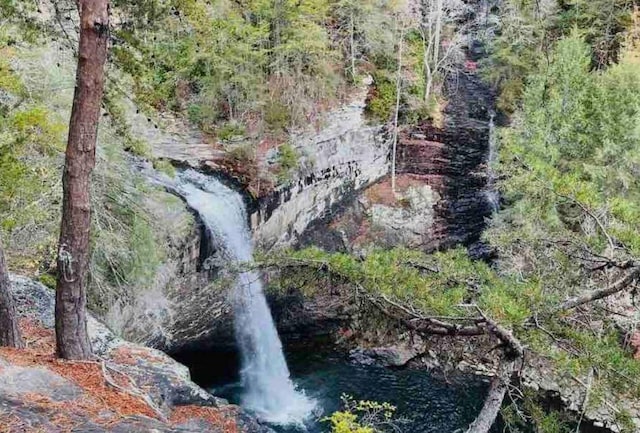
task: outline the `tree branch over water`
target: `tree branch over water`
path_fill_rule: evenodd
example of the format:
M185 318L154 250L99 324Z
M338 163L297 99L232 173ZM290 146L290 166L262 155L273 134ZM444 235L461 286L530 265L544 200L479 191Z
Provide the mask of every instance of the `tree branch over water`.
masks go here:
M366 287L355 277L337 269L328 260L281 257L254 265L260 268L287 269L305 269L329 274L334 278L338 278L354 289L354 297L372 306L386 317L399 323L407 329L423 336L436 335L458 337L469 337L485 335L493 336L500 342L501 356L496 374L493 378L483 406L475 421L469 426L467 433L487 433L497 417L506 394L513 380L519 376L525 353L525 347L511 330L500 324L489 316L477 305L473 303L458 306L470 310L470 315L450 316L430 316L410 302L401 301L383 293L378 293L370 287ZM634 260L619 262L606 259L621 271L621 276L612 284L604 288L588 292L578 296L568 298L551 309L550 318L557 314L603 299L632 287L634 282L640 278L640 263ZM535 313L525 323L535 320L539 313Z

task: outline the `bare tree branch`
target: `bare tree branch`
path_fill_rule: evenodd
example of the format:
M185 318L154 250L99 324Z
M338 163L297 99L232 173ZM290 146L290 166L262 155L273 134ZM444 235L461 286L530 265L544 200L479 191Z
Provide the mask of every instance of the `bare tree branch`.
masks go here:
M579 296L567 299L559 306L553 311L555 312L566 311L591 302L597 300L602 299L617 293L627 288L636 280L640 277L640 267L635 267L628 272L617 281L611 285L605 288L589 292Z

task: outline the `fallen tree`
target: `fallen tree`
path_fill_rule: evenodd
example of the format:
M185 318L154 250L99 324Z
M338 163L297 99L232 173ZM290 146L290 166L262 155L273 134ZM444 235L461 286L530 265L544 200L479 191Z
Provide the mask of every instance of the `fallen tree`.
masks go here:
M354 288L353 295L359 302L365 302L373 307L386 317L400 324L407 329L421 336L428 336L432 335L466 337L489 335L498 340L501 352L497 370L491 382L488 393L482 408L476 419L468 427L467 433L487 433L496 420L509 387L520 375L525 356L525 347L512 332L491 318L476 304L466 304L458 306L474 313L466 316L445 318L428 315L410 303L398 301L382 293L378 293L350 276L331 266L329 261L280 257L276 260L256 264L261 268L273 268L281 270L289 268L304 268L330 274L333 282L337 277ZM640 277L640 264L636 261L613 262L613 267L621 269L621 274L615 282L605 288L596 290L577 296L568 298L550 310L550 316L565 312L621 292L630 288ZM537 323L537 313L524 323ZM439 272L433 269L429 267L430 272ZM415 267L415 263L406 265Z

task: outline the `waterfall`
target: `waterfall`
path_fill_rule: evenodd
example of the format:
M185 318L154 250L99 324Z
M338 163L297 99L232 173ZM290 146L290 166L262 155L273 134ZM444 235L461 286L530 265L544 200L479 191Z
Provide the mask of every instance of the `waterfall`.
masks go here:
M495 113L490 113L489 130L489 149L487 159L488 175L487 188L485 195L491 209L492 213L496 213L499 211L500 201L499 193L496 188L495 164L497 163L498 153L498 143L494 118L495 118Z
M242 405L265 421L277 424L301 424L314 408L313 402L297 390L292 382L279 337L264 294L260 274L255 271L246 271L239 274L233 298L236 337L241 356L241 378L243 390ZM244 203L240 195L217 180L193 170L187 170L177 174L175 189L200 216L211 238L220 244L224 258L234 264L246 264L253 260L253 247Z

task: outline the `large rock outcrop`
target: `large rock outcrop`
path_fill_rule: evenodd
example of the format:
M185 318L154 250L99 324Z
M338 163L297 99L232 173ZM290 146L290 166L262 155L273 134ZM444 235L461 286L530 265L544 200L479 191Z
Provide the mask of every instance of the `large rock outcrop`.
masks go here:
M452 246L456 244L468 244L478 241L485 226L485 219L491 215L492 207L487 192L490 186L488 161L493 101L493 94L477 74L469 72L448 80L446 88L449 102L444 111L444 125L440 128L431 124L425 124L402 132L398 147L398 172L429 185L441 198L434 206L435 215L422 246L428 250Z
M446 103L441 113L442 122L425 120L417 125L403 128L400 133L397 149L397 189L392 192L389 178L382 179L354 198L346 197L336 212L321 222L316 222L302 237L304 244L315 244L331 250L355 249L370 244L390 247L399 245L431 251L461 244L469 246L479 241L487 219L497 205L492 186L489 160L495 101L495 95L491 88L481 77L478 61L487 54L484 47L487 37L491 37L497 19L493 11L494 1L467 1L468 14L460 24L467 40L466 61L458 65L459 71L448 74L442 89L442 95Z
M311 226L302 238L304 244L321 246L329 250L351 249L372 243L389 247L401 245L431 251L460 244L469 245L479 241L487 220L493 211L489 165L489 148L494 95L477 73L469 71L447 81L445 91L449 102L445 108L443 125L439 127L429 122L403 130L399 138L397 160L397 190L392 192L388 177L369 187L351 201L342 201L343 205L336 213Z
M266 432L271 430L258 425L236 407L216 398L191 381L188 369L160 351L127 342L117 337L98 320L89 316L89 331L96 360L82 363L56 360L53 353L54 347L53 323L54 311L54 292L42 285L24 277L12 276L11 283L28 349L20 350L0 347L0 424L6 432L43 431L51 432L74 431L113 432L225 432L229 431Z
M315 221L330 215L335 206L388 173L390 144L385 129L379 125L369 125L364 118L364 94L359 94L350 104L329 112L320 130L307 130L292 135L290 142L299 156L299 169L287 184L262 197L253 200L246 195L249 222L256 245L263 250L294 245L299 242L301 236ZM205 231L201 229L201 239L199 243L190 237L184 240L185 249L179 261L182 272L171 288L162 295L167 300L165 312L152 336L143 329L136 329L137 336L132 337L172 352L207 343L215 344L226 343L230 345L234 342L230 318L231 308L228 298L234 283L225 280L215 271L202 266L204 259L218 248L207 239ZM157 141L152 151L160 158L173 153L180 164L197 167L224 178L228 183L235 184L231 174L218 171L217 162L209 158L194 134L180 135L188 140L183 144L188 150L191 144L189 137L195 140L193 149L186 155L170 151L176 142L143 119L139 119L143 124L135 129L140 137ZM151 169L150 164L137 161L142 171Z
M364 118L364 103L362 97L354 102L330 113L325 120L326 127L316 132L308 132L293 137L291 141L302 158L301 165L305 167L291 183L260 199L257 208L251 215L251 225L256 240L264 249L294 244L313 222L328 215L333 207L352 194L380 179L388 173L390 144L385 129L378 125L368 125Z

